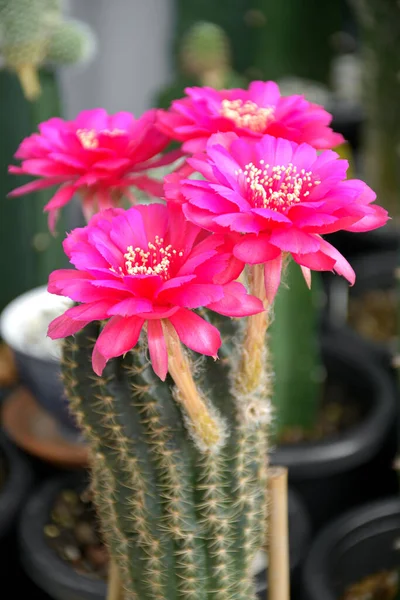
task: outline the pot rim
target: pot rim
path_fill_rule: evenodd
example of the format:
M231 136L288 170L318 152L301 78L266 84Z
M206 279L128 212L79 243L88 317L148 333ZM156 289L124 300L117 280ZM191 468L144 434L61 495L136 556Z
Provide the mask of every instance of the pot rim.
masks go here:
M21 314L26 314L26 307L35 307L38 311L44 307L60 307L60 315L64 311L66 302L68 304L69 299L62 296L55 295L47 291L47 284L30 289L14 298L12 301L7 304L0 314L0 335L8 346L17 354L42 362L49 362L57 364L59 360L56 355L48 353L41 355L29 351L20 337L15 334L16 328L20 331L23 325L23 320L21 320Z
M271 464L282 464L288 467L292 480L301 479L314 479L322 476L326 477L358 467L371 459L384 442L387 432L393 423L395 402L393 386L389 376L381 366L377 365L366 347L361 340L352 335L343 327L331 327L321 335L321 347L323 355L332 357L348 370L357 370L369 384L373 400L371 409L362 421L334 438L327 440L278 446L271 453Z
M319 532L312 545L306 559L303 570L303 584L305 592L305 597L310 599L319 598L326 600L337 600L330 584L327 566L331 561L336 548L345 541L349 541L357 536L359 530L369 526L372 538L374 534L374 527L380 520L395 517L399 522L400 528L400 497L393 496L365 504L349 510L329 523Z

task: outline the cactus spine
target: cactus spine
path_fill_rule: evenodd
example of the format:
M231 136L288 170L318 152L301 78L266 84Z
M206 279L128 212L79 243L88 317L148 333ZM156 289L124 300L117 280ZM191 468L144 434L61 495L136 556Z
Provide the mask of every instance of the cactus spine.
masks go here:
M91 324L73 338L65 340L63 363L63 379L72 409L90 445L92 458L92 480L97 506L112 559L117 563L124 585L126 599L247 600L253 596L252 568L253 560L264 541L267 439L264 425L246 424L241 417L239 406L229 391L231 361L226 358L231 350L228 337L223 346L220 360L207 359L194 373L197 384L206 394L225 426L225 442L219 450L199 448L187 426L187 417L175 396L172 378L163 383L158 379L146 357L146 350L142 342L123 358L109 361L101 377L94 375L90 362L93 345L100 331L100 324Z

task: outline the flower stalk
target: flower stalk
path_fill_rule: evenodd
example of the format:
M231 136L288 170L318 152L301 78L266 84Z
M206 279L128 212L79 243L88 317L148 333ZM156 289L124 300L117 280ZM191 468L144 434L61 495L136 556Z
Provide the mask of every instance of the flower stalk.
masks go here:
M210 410L195 383L193 376L192 368L188 359L183 350L182 345L175 330L168 321L163 321L163 327L168 353L168 366L169 372L176 385L176 400L180 403L188 417L188 425L195 442L200 449L214 450L220 447L224 439L223 425L216 413Z
M255 391L259 386L263 378L266 366L265 339L269 324L269 307L266 295L264 279L264 265L254 265L249 268L249 286L252 294L261 300L265 309L263 312L251 316L247 318L237 378L237 387L239 394L249 394Z

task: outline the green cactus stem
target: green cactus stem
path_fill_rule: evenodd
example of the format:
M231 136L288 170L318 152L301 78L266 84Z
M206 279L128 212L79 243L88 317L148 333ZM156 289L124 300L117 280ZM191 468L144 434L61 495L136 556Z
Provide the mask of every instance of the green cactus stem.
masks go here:
M400 218L400 203L399 199L400 181L400 125L398 115L400 96L399 74L400 70L400 5L392 0L353 0L352 4L361 29L361 46L364 62L363 71L364 79L363 101L366 121L364 127L364 171L367 182L377 194L380 204L386 208L398 227Z
M333 35L341 29L343 23L346 4L340 0L324 3L323 18L321 18L321 3L317 0L304 0L300 3L296 0L289 0L278 2L271 0L252 0L253 7L248 12L248 20L253 26L254 38L252 70L255 76L265 79L278 80L287 76L294 76L323 83L329 84L331 63L334 54Z
M313 272L311 290L307 286L299 266L291 259L288 264L274 304L274 320L269 330L269 342L274 375L273 380L274 393L272 398L274 409L274 432L277 437L290 427L307 432L315 425L320 408L321 386L324 370L318 342L318 319L321 303L321 284L318 273Z
M67 265L67 261L61 245L60 235L54 237L48 232L47 215L43 213L43 207L50 200L55 188L40 191L18 198L6 198L7 194L13 189L27 182L27 178L8 174L7 170L9 165L14 163L13 156L20 142L37 128L38 123L60 114L58 86L54 73L50 71L40 72L42 95L34 102L28 102L24 96L16 76L11 72L4 70L0 72L0 127L2 143L0 145L0 161L2 172L0 180L0 218L1 228L0 251L4 259L0 264L0 272L1 280L7 283L0 286L0 311L9 302L20 294L34 287L46 284L49 275L53 270ZM62 234L65 230L62 216L56 230Z
M147 349L142 341L122 358L110 360L100 378L92 372L91 356L101 325L96 322L65 342L63 361L63 379L71 407L90 445L92 461L92 478L95 500L112 559L118 566L125 591L125 600L248 600L254 596L252 569L254 557L264 542L267 442L265 425L249 426L241 418L238 400L230 395L231 340L227 337L218 360L202 358L200 365L190 352L186 358L191 361L196 384L223 422L225 441L218 449L201 448L187 420L192 418L177 397L173 380L169 375L165 384L155 375L146 355Z
M184 96L185 87L206 86L216 89L225 89L246 86L247 80L235 70L232 64L232 43L226 30L213 21L208 21L200 18L190 24L177 44L176 55L176 74L175 81L169 86L161 91L154 102L162 108L168 108L171 102Z

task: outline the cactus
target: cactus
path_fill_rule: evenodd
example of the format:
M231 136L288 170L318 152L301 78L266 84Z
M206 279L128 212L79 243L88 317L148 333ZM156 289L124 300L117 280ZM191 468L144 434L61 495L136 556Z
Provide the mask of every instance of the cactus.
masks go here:
M58 266L66 264L67 260L61 246L60 237L52 237L47 228L47 218L43 211L44 206L51 196L51 190L43 190L17 200L5 197L16 185L26 183L26 178L7 174L7 168L13 161L13 155L22 139L36 129L38 123L60 114L58 87L55 74L51 71L40 71L42 94L35 102L28 102L24 97L16 77L4 69L0 74L0 122L1 140L0 161L3 171L3 175L0 180L0 219L2 230L0 245L2 256L12 256L14 260L2 260L0 270L1 280L8 283L0 287L0 311L10 301L18 295L32 288L46 283L49 273ZM59 228L61 235L65 226L61 220Z
M296 1L288 2L276 2L272 0L256 0L253 4L253 9L247 12L248 23L252 25L254 33L254 53L252 58L251 71L252 75L264 79L271 79L278 80L287 76L294 76L322 83L328 84L330 79L330 66L334 54L333 35L341 29L346 8L345 2L339 1L326 3L325 7L324 18L321 20L320 3L316 0L309 0L300 3Z
M59 22L52 30L48 48L47 56L48 60L60 65L88 62L93 56L96 49L96 41L90 28L80 21L72 20Z
M89 442L92 459L92 480L97 508L103 525L105 538L123 581L126 599L155 600L174 598L184 600L229 599L246 600L254 596L252 573L253 559L264 543L267 443L265 425L254 426L242 419L240 405L229 393L232 339L226 334L220 360L206 359L202 365L197 365L195 377L223 418L226 438L224 446L218 451L198 448L169 378L164 384L156 377L146 356L146 349L142 342L123 357L109 361L101 377L94 376L91 365L91 353L101 325L94 322L74 337L65 339L63 359L63 381L73 411ZM234 323L221 317L222 330L232 330Z
M318 342L318 317L321 299L321 284L318 273L313 273L311 292L308 288L299 267L294 261L290 261L286 268L285 279L278 292L274 305L274 320L269 331L269 343L271 350L274 378L273 404L275 409L275 432L277 439L288 428L300 428L304 431L310 430L315 424L320 405L321 395L321 380L324 374L324 370Z
M245 85L246 80L233 69L231 62L231 43L224 29L216 24L208 21L198 21L193 24L184 35L178 48L177 67L177 76L175 81L172 85L161 91L156 100L156 104L163 108L167 108L173 100L181 97L184 93L184 89L191 86L202 85L213 87L216 89L240 87Z
M89 28L82 23L64 21L62 17L61 4L60 0L3 0L0 4L0 50L6 67L18 74L26 99L33 100L38 98L41 92L40 82L38 76L38 69L51 61L57 64L70 64L87 60L92 54L95 47L93 34Z
M353 0L352 4L361 29L361 46L364 62L363 102L365 111L364 142L364 168L366 179L377 194L381 204L387 209L397 225L400 217L399 191L400 187L400 160L399 156L400 128L398 113L400 98L399 83L400 55L397 51L400 43L400 5L392 0Z

